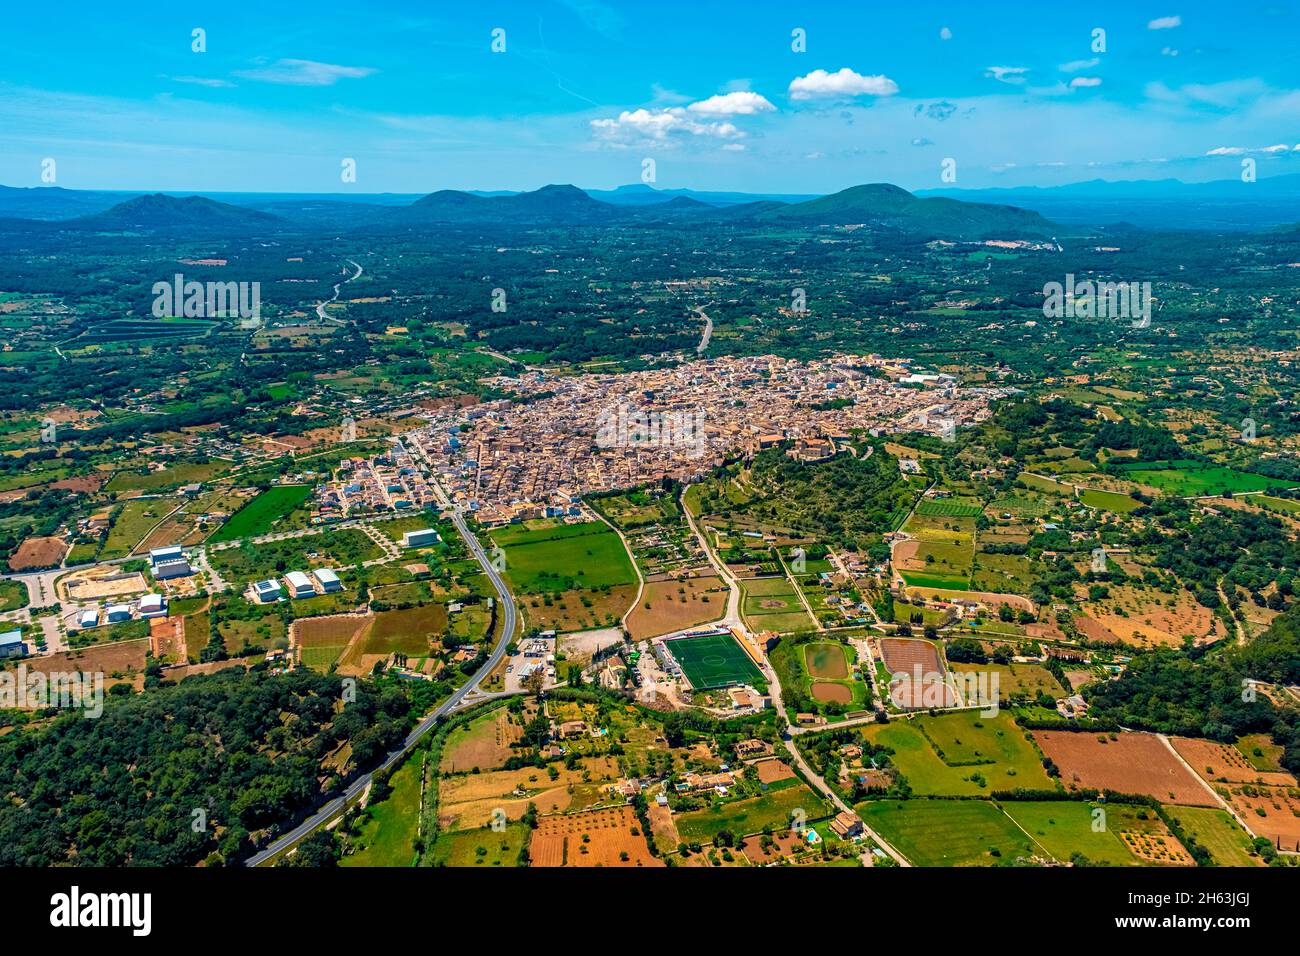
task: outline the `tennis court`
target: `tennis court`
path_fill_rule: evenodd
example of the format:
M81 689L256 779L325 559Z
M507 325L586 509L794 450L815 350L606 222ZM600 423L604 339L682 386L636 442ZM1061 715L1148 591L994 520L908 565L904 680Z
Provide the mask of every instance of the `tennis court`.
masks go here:
M678 638L665 642L665 646L680 665L683 673L694 689L701 690L762 681L762 675L751 659L730 634Z

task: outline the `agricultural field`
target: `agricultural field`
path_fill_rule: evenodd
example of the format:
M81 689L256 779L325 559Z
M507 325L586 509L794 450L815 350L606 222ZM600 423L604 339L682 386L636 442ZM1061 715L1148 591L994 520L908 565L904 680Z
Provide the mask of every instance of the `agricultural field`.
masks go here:
M748 625L756 631L771 631L777 633L814 629L815 623L804 609L799 597L790 581L783 576L741 579L740 584L742 591L741 611Z
M367 615L340 615L336 616L319 616L295 620L291 626L292 643L296 650L298 661L303 665L327 674L332 665L339 660L345 650L374 619Z
M381 800L369 804L360 812L358 820L348 827L348 841L355 850L342 858L339 865L359 867L407 867L415 865L417 853L415 848L419 825L424 763L428 756L426 750L420 749L407 758L392 774L388 782L391 792Z
M868 725L859 729L861 734L871 744L892 748L891 762L903 776L915 794L925 796L981 796L1000 790L1023 789L1054 789L1038 753L1006 711L988 719L973 710L954 713L892 720L887 724Z
M521 739L523 728L511 712L502 706L450 730L443 743L439 773L444 774L461 773L497 769L513 754L511 744Z
M506 576L518 594L534 594L635 584L637 576L619 536L599 521L573 525L544 526L512 526L491 532L491 539L505 551Z
M529 842L529 856L533 867L620 867L663 866L663 862L651 855L647 839L631 806L624 805L576 813L540 817Z
M111 560L128 556L142 543L153 527L161 522L165 516L181 503L178 498L137 498L126 501L116 515L98 555L99 560Z
M301 508L311 496L312 488L307 485L279 485L262 492L234 513L208 540L214 544L267 534L273 531L290 530L303 525L283 521Z
M870 692L866 682L853 676L853 665L856 655L851 646L830 640L796 643L790 638L784 638L769 654L769 660L780 680L787 709L794 713L806 711L835 715L863 709L869 705Z
M1000 804L1003 811L1055 859L1065 862L1087 862L1092 865L1135 866L1140 864L1123 839L1109 826L1098 826L1099 821L1109 822L1108 815L1111 808L1083 802L1051 801L1033 802L1005 801Z
M556 593L544 592L522 597L518 602L527 628L553 629L559 632L582 631L616 624L631 605L638 591L634 584L615 586L604 586L592 589L572 589Z
M1034 731L1033 735L1040 748L1060 769L1062 784L1068 789L1094 789L1149 796L1165 803L1195 806L1216 806L1213 795L1155 735L1139 733L1101 733L1054 731Z
M679 580L648 581L640 602L627 617L627 629L634 640L641 640L703 624L721 617L726 612L727 588L716 574Z
M959 663L947 662L949 670L958 673L984 673L997 675L999 698L1004 703L1011 698L1035 698L1040 694L1046 694L1054 698L1065 696L1066 691L1051 673L1043 666L1036 664Z
M357 528L341 528L303 536L256 543L245 541L239 545L215 549L209 547L207 553L209 562L228 581L240 586L265 577L279 577L291 570L328 566L338 569L352 567L384 557L379 547L364 531Z
M682 840L686 842L711 843L720 831L727 830L737 836L756 834L769 827L774 831L789 829L796 818L796 811L802 811L802 820L810 825L833 814L832 807L803 783L773 790L761 795L717 804L709 809L692 811L676 815L673 820Z
M1169 816L1184 833L1206 849L1216 866L1260 866L1265 865L1250 837L1232 818L1226 811L1220 809L1179 806L1168 808Z
M1145 463L1120 466L1127 479L1169 495L1184 497L1215 496L1225 493L1257 492L1273 488L1293 486L1291 482L1283 482L1260 475L1241 471L1231 468L1189 461L1167 463L1168 467L1153 468Z
M430 865L444 867L483 868L502 868L519 866L533 832L525 824L511 823L498 832L486 827L463 831L440 830L426 856Z
M994 802L973 800L922 800L870 800L856 808L863 820L918 866L982 866L1015 865L1021 861L1051 859L1047 851L1028 836Z

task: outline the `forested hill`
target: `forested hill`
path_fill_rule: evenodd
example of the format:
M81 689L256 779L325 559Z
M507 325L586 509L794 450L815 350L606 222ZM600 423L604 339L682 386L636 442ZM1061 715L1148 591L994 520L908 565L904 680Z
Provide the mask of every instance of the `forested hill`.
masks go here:
M90 720L78 712L62 715L45 725L17 730L0 738L0 866L131 865L185 866L238 861L254 849L251 835L277 824L283 825L340 789L350 773L375 766L414 724L411 704L400 690L359 682L355 702L342 705L342 680L301 669L285 675L231 670L158 687L146 693L108 698L102 717Z

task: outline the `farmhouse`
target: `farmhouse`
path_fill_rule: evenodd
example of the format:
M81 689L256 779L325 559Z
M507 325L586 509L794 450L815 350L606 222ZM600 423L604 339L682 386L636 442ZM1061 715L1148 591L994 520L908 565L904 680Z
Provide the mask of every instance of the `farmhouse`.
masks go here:
M847 810L839 813L832 821L830 825L831 830L842 839L846 839L858 836L863 832L863 825L861 819L855 814Z

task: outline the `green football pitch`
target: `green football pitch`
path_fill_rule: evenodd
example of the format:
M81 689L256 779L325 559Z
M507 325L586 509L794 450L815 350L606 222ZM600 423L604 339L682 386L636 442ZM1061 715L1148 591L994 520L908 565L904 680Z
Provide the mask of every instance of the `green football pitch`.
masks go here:
M701 690L762 681L762 675L750 658L730 634L673 639L665 644L680 665L684 674L694 689Z

